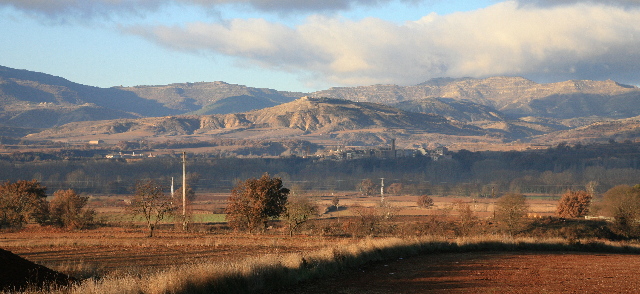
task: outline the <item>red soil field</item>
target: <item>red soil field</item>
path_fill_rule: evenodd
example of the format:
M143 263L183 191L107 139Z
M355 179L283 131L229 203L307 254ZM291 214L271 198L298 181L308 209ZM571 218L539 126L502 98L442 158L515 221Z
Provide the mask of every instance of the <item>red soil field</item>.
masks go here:
M636 293L640 292L640 255L569 252L470 252L468 253L449 253L424 255L366 266L355 271L319 281L309 282L290 289L283 290L281 293L416 293Z

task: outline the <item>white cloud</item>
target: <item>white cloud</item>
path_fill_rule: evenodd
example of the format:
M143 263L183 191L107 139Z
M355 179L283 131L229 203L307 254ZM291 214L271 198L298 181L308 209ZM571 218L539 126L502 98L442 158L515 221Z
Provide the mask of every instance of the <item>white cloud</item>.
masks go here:
M621 7L592 4L580 4L548 7L520 5L513 0L470 12L461 12L443 16L434 14L400 25L373 18L355 21L319 16L309 17L304 23L293 28L260 20L233 20L226 24L196 23L180 27L137 27L129 32L141 35L165 46L184 50L207 51L237 57L264 67L306 72L322 77L328 82L349 85L381 83L414 84L434 77L451 76L455 77L468 76L519 75L532 77L605 79L612 78L625 82L640 81L640 24L640 10Z

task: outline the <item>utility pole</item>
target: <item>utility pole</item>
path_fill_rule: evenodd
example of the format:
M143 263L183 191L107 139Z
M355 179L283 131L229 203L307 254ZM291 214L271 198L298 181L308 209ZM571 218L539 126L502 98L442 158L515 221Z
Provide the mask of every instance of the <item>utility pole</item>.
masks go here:
M183 165L182 186L182 195L183 209L182 213L183 217L183 230L187 230L187 225L186 204L186 152L183 151L182 161Z
M173 199L175 195L173 194L175 194L174 183L174 177L171 177L171 196Z
M384 178L381 178L381 188L380 192L381 196L381 203L385 202L384 201Z

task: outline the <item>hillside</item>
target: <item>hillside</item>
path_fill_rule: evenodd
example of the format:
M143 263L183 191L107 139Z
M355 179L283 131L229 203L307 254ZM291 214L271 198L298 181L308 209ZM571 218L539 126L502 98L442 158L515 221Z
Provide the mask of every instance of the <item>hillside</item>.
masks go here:
M597 122L584 126L562 131L545 134L531 139L535 143L546 143L551 142L556 144L561 142L574 143L579 143L606 142L610 140L614 140L620 142L628 140L633 141L640 137L640 116L631 118L617 120Z
M17 127L46 128L74 121L111 119L118 118L129 118L145 116L162 116L175 113L156 102L138 97L134 93L113 88L106 89L78 84L59 77L23 70L18 70L0 66L0 102L3 106L0 110L0 124Z
M394 133L406 136L428 134L438 134L454 136L483 136L490 134L480 128L460 123L452 122L441 116L403 111L386 105L370 103L359 103L346 100L304 97L295 101L264 109L244 113L212 115L191 115L133 119L126 119L92 122L76 122L53 128L27 137L33 139L65 139L77 140L98 137L105 140L117 140L125 138L148 138L170 136L210 136L214 135L233 138L256 138L308 136L326 136L338 141L342 139L374 137L381 141Z
M457 142L464 141L510 142L516 140L541 142L578 141L583 137L590 140L607 140L611 138L632 138L634 133L625 128L630 123L611 124L606 131L599 131L606 122L640 116L640 89L610 81L570 81L542 84L518 77L495 77L483 79L463 78L459 79L445 78L436 79L414 86L382 85L331 88L308 95L316 98L298 99L306 94L255 88L219 82L179 83L167 85L101 88L83 85L50 75L0 66L0 136L22 137L27 134L46 130L29 137L65 140L109 136L114 139L147 138L170 136L226 137L267 139L301 136L322 142L358 142L362 144L376 144L396 137L419 144L425 141Z
M199 114L219 114L243 112L273 106L305 96L301 93L283 92L268 89L258 89L245 86L228 84L223 82L174 84L163 86L147 86L102 88L83 85L69 81L63 78L46 74L0 66L0 125L25 128L47 128L64 124L69 122L103 120L144 117L157 117L190 113Z
M450 119L464 122L487 121L500 121L509 120L506 116L490 106L483 105L467 101L457 100L449 98L422 98L424 99L409 100L390 104L392 106L406 111L424 113L431 113L440 115Z
M437 79L413 86L381 85L354 87L338 87L312 93L317 96L390 104L411 100L416 100L428 98L449 98L462 101L467 101L492 107L508 115L521 116L538 116L558 118L569 118L595 116L615 117L620 118L640 115L640 88L624 85L611 81L568 81L556 83L541 84L519 77L494 77L483 79Z
M14 109L36 105L43 106L74 107L90 104L119 111L130 113L135 113L145 116L157 116L171 114L171 111L156 102L141 98L130 92L112 88L103 88L81 85L59 77L23 70L18 70L0 66L0 100L5 107L10 106Z
M139 97L161 103L166 107L184 113L192 112L195 114L220 114L244 112L274 106L283 103L290 102L305 95L304 93L277 91L270 89L262 89L249 87L241 85L230 84L218 81L214 82L183 83L157 86L143 86L116 88L134 93Z

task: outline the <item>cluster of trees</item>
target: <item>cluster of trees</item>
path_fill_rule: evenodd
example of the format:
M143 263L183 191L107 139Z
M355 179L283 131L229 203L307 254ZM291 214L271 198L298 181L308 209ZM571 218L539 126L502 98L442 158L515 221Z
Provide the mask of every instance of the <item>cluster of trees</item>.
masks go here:
M53 193L51 201L47 201L46 187L36 180L27 181L21 180L14 182L6 182L0 185L0 228L20 228L28 223L36 223L45 226L52 226L70 229L83 229L95 224L94 220L96 213L93 209L86 208L89 197L80 195L71 189L58 190ZM152 237L158 222L175 212L179 206L169 194L165 193L166 187L153 180L136 181L134 198L128 208L131 213L142 216L149 226L149 237Z
M74 229L79 229L87 227L93 223L95 212L90 209L84 209L89 197L80 196L73 190L59 190L54 193L51 201L47 201L46 187L41 185L37 180L27 181L22 180L14 182L6 182L0 185L0 228L17 228L21 227L28 222L35 222L42 225L49 225Z

